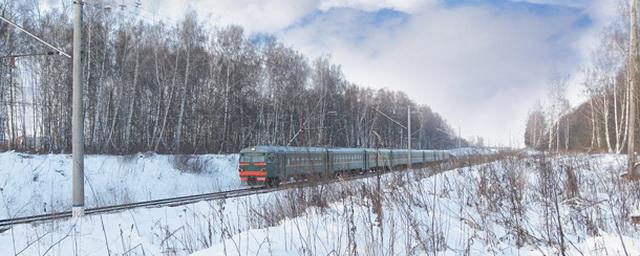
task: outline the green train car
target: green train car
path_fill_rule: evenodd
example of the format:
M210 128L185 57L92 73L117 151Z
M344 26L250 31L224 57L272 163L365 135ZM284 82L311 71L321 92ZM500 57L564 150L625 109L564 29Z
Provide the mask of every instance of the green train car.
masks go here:
M372 170L381 170L406 167L409 159L409 151L402 149L323 148L319 147L292 147L270 146L256 146L241 150L239 162L239 173L241 181L248 185L259 185L263 184L276 185L291 178L303 178L316 177L320 178L331 177L345 173L360 172ZM420 165L448 160L453 156L445 150L411 150L411 162L415 165Z

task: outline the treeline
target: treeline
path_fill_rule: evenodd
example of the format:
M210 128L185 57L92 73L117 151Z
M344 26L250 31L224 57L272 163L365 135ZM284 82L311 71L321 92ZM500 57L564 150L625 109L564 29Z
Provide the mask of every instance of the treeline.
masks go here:
M331 63L327 56L310 61L296 50L284 45L271 36L247 37L240 26L211 27L190 12L178 23L151 22L119 10L108 11L98 5L86 3L84 19L84 46L85 138L86 150L91 153L127 153L145 151L168 153L235 152L244 147L259 144L305 146L381 147L406 147L406 130L379 114L376 109L405 125L407 121L407 106L412 108L413 145L417 148L449 148L457 145L455 134L445 120L427 106L415 104L405 93L388 90L375 90L354 84L346 80L339 66ZM61 56L33 56L14 59L2 59L0 70L0 135L6 149L41 152L71 152L71 60ZM72 27L70 13L55 10L42 13L18 3L9 2L0 7L5 16L67 52L71 52ZM0 55L47 52L46 48L4 23L0 23Z
M628 5L622 3L619 7L620 16L602 31L599 43L592 53L592 65L584 69L582 84L583 91L587 97L587 101L572 110L566 97L567 79L563 78L554 79L551 83L548 96L545 103L537 103L530 112L526 127L525 138L525 144L530 147L552 151L572 151L621 153L626 151L627 140L630 132L628 128L630 106L629 101L631 97L638 98L638 94L630 95L629 88L629 51L630 43Z

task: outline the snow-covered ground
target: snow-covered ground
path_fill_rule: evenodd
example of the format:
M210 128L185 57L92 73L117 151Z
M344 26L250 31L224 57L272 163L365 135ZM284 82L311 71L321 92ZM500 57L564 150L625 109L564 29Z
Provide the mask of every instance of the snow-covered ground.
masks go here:
M324 208L313 207L300 217L283 220L274 227L246 230L194 255L216 255L223 251L225 255L304 255L342 255L354 252L362 255L560 255L563 251L567 255L640 255L640 240L639 229L631 223L629 212L640 204L639 183L621 179L619 175L624 163L623 158L602 155L593 157L575 156L538 160L513 158L495 163L459 169L422 179L420 173L410 175L416 182L404 183L396 176L385 181L383 201L382 226L376 223L375 196L367 197L375 183L371 181L345 187L346 191L356 190L353 196ZM238 241L243 241L242 246L234 247Z
M382 193L378 193L376 179L372 178L302 189L294 189L233 199L204 202L176 207L146 208L37 225L19 225L0 235L0 255L169 255L345 255L355 252L362 255L558 255L564 250L567 255L640 255L640 238L638 228L630 223L629 213L640 204L639 182L627 182L618 175L624 169L623 158L609 155L592 156L562 156L551 159L536 159L513 157L494 163L462 168L431 176L429 170L417 170L407 174L394 173L381 176ZM382 201L380 214L376 203Z
M465 147L463 148L457 148L449 150L450 153L455 156L468 156L487 155L492 155L497 153L497 149L478 147Z
M232 189L240 186L237 170L237 155L199 155L189 156L159 155L150 153L121 156L87 155L85 162L85 176L86 180L85 191L87 207L92 207L194 194ZM58 154L42 155L35 155L10 152L0 153L0 219L66 210L70 209L71 199L71 156Z

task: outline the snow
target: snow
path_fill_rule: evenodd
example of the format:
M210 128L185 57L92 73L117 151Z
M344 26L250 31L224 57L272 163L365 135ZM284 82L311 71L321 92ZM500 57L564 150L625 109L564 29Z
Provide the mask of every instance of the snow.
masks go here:
M625 212L636 208L640 200L636 184L620 180L618 173L624 169L624 158L612 155L577 155L548 158L528 158L514 157L492 163L460 168L432 175L431 169L417 170L404 174L396 173L382 175L382 226L377 222L376 203L376 177L302 189L291 189L246 197L197 203L174 207L144 208L84 218L80 220L64 220L34 225L18 225L0 235L0 254L42 255L49 249L49 255L336 255L355 253L362 255L558 255L562 247L559 239L556 212L551 195L558 194L558 210L564 235L564 249L567 255L627 255L640 255L640 236L636 227L630 224ZM568 196L571 172L578 182L577 196ZM557 184L556 191L550 194L541 192L546 184ZM550 174L551 180L542 179L544 173Z
M86 207L93 207L141 201L233 189L241 186L237 174L238 155L200 155L186 156L160 155L150 153L124 156L88 155L85 161L85 184ZM0 153L0 219L69 210L71 202L71 156L64 154L34 155L12 152Z
M277 226L243 231L207 249L202 250L192 255L226 255L289 255L293 254L334 255L348 254L352 250L362 255L406 255L410 254L441 255L558 255L560 246L539 241L545 239L543 219L553 222L553 215L546 215L540 205L533 204L538 181L536 173L531 170L532 161L514 162L510 160L451 171L424 179L415 184L408 184L409 190L394 189L387 179L386 194L387 205L383 213L382 240L379 235L380 229L375 224L376 214L371 212L371 201L355 199L356 202L336 202L326 210L310 209L305 215L281 221ZM565 248L567 255L640 255L640 238L635 227L625 223L619 236L613 217L621 213L601 203L612 195L603 192L609 184L601 183L596 185L601 192L594 198L586 196L575 199L585 204L573 206L574 199L560 202L560 212L565 234ZM488 172L501 172L510 176L509 168L522 168L518 172L524 182L523 197L524 213L521 218L514 218L507 201L482 203L468 182L478 182L481 175L492 175ZM576 167L577 177L581 179L580 190L585 191L597 181L614 176L623 163L619 157L610 155L599 155L592 159L581 156L559 157L550 162L557 173L568 166ZM579 218L588 219L589 214L603 223L597 224L597 235L590 234ZM523 238L526 242L520 247L516 246L516 236L513 230L524 230ZM239 250L232 247L239 241L245 241ZM554 240L557 236L554 229L547 239ZM514 220L521 221L520 225L509 222ZM349 243L350 230L352 230L351 239L354 243ZM557 180L565 185L567 180ZM504 180L488 186L496 186ZM493 178L504 178L499 174ZM351 210L355 216L348 216ZM498 209L490 209L492 204ZM638 196L631 200L638 201Z
M497 153L498 151L495 149L479 147L466 147L462 148L458 148L449 150L450 153L455 156L461 156L480 155L492 155Z

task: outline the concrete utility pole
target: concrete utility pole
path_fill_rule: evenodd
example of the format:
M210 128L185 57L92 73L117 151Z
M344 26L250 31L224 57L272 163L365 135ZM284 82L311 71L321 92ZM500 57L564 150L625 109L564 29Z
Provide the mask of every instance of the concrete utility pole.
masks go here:
M407 119L408 117L407 125L407 129L408 149L408 162L407 166L409 170L410 169L412 168L412 161L411 148L412 150L411 143L411 109L409 105L407 108Z
M402 125L401 123L393 119L383 112L376 108L374 110L389 120L393 122L399 126L407 130L408 137L407 135L408 143L408 150L409 154L407 166L409 168L411 168L411 127L410 129L411 123L411 110L409 105L408 108L408 114L407 112L408 119L407 126Z
M80 217L84 216L84 163L84 116L83 111L82 62L82 12L83 4L82 0L74 0L74 21L73 44L73 70L72 87L73 91L72 114L72 159L73 176L72 180L73 188L72 217Z
M629 61L629 102L629 108L630 108L628 120L629 129L628 148L628 174L629 178L633 179L637 178L637 174L635 172L636 157L635 150L635 127L636 111L635 86L637 78L638 66L638 46L637 0L631 0L630 17L630 21L631 25L630 34Z

